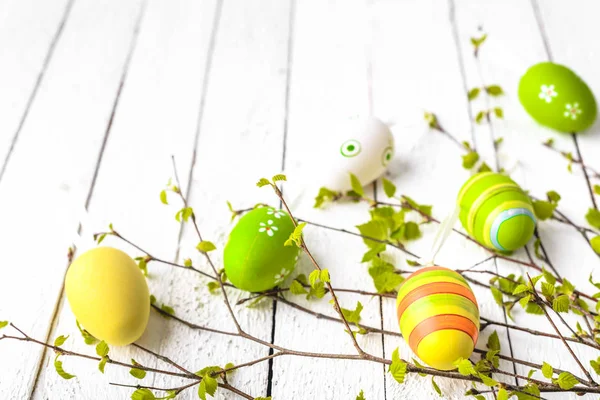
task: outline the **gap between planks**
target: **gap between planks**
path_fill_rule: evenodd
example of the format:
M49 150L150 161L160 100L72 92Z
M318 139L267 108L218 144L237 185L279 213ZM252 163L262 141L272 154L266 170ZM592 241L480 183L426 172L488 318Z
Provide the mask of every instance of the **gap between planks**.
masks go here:
M142 0L136 21L131 41L122 71L119 83L109 118L101 145L99 151L94 171L84 206L86 212L92 199L97 178L101 165L105 148L106 148L114 119L119 103L120 98L127 76L131 60L135 50L140 30L147 4L147 0ZM49 342L56 326L58 317L64 298L64 278L60 288L46 336L44 341ZM47 349L45 346L42 351L41 357L35 370L35 375L34 382L28 399L32 399L38 387L39 380L46 356ZM78 236L82 231L82 224L79 223L77 231ZM74 245L72 246L74 253L78 250ZM64 273L68 271L68 265Z

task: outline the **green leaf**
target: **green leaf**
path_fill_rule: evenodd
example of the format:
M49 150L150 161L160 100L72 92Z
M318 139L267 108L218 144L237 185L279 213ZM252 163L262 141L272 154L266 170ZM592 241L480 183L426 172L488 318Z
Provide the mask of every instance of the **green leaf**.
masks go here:
M356 398L356 400L366 400L364 396L364 392L362 389Z
M161 310L170 315L174 315L175 313L174 309L171 307L165 304L162 304L160 308Z
M556 204L551 203L547 201L537 200L533 201L534 210L536 217L541 220L546 220L552 217L554 211L556 207Z
M570 302L569 296L565 295L560 295L552 301L552 308L557 312L568 312L569 308Z
M523 284L519 284L513 291L512 293L513 295L517 295L521 293L525 292L529 290L529 288L527 285Z
M556 277L551 273L544 268L543 267L542 273L544 278L546 282L552 285L555 285L556 281Z
M302 243L302 234L303 230L307 224L306 222L302 222L295 227L293 231L283 245L287 246L291 246L295 244L296 246L301 247Z
M55 369L59 376L66 380L68 380L74 378L75 376L64 371L62 364L62 361L59 360L60 354L57 354L56 359L55 357L54 365Z
M356 226L362 236L367 236L362 238L366 245L371 248L378 246L380 242L365 238L367 237L375 239L382 241L387 241L388 229L386 225L383 221L377 220L372 220L368 222L357 226Z
M156 398L154 394L148 389L144 388L139 388L141 389L137 389L131 396L131 400L156 400Z
M138 260L138 267L142 272L144 276L148 276L147 262L146 258L142 257L141 256Z
M325 187L321 187L318 194L315 198L315 203L313 207L318 208L322 206L326 201L332 201L337 198L341 196L341 193L331 190Z
M592 367L596 374L600 375L600 357L595 360L591 360L590 363L591 367Z
M489 337L487 343L487 348L494 351L499 350L497 351L501 350L500 341L496 330Z
M395 268L392 264L385 262L379 258L375 258L372 263L372 265L369 269L369 274L373 279L374 284L378 293L386 293L394 291L405 279L400 275L395 273Z
M10 323L7 321L0 321L0 329L1 329L7 326Z
M549 364L547 362L543 362L542 368L541 370L544 377L548 379L551 379L553 375L553 367Z
M504 139L503 137L498 137L494 142L494 146L497 148L503 143Z
M96 242L98 245L101 244L107 235L106 233L100 235L96 238Z
M272 177L272 181L274 182L283 181L287 181L287 179L286 175L282 174L277 174Z
M560 287L560 291L565 294L570 295L574 292L575 288L573 284L565 278L563 278L562 281L562 283Z
M407 363L401 360L399 356L398 348L396 348L392 354L392 362L389 368L389 371L394 379L401 384L404 382L407 368Z
M211 251L216 250L216 247L212 242L208 241L201 241L195 248L201 252L206 253Z
M497 400L508 400L508 394L506 390L507 389L501 388L498 391L497 396Z
M146 375L146 371L141 369L135 368L131 368L129 372L132 376L138 379L144 379Z
M499 384L499 382L492 378L482 373L478 373L477 375L482 381L484 385L491 387L498 386Z
M76 325L81 334L84 339L84 341L87 345L91 345L97 342L98 340L94 337L86 330L82 328L78 321L76 321Z
M325 283L331 282L330 281L330 275L328 269L322 269L320 272L320 280Z
M523 297L519 300L519 304L524 308L528 307L528 305L530 301L532 296L530 295L528 295Z
M315 269L309 275L309 280L311 287L314 287L316 283L320 280L320 271Z
M56 338L54 342L54 346L55 346L59 347L63 345L69 336L70 335L64 336L65 335L60 335L60 336Z
M361 263L368 262L372 260L379 254L385 251L386 249L386 244L380 243L369 250L364 254Z
M541 286L542 290L542 294L548 298L550 298L549 299L553 297L555 290L555 286L546 282L542 282Z
M363 306L361 302L357 302L356 309L352 310L341 308L342 312L348 323L353 323L358 324L361 318L361 311L363 310Z
M252 400L272 400L272 397L270 396L268 397L257 397Z
M483 120L486 115L486 112L484 111L480 111L476 114L475 121L476 123L480 124Z
M499 96L503 94L504 94L504 92L502 88L498 85L490 85L485 88L487 93L492 96Z
M289 289L291 293L295 295L306 294L309 292L303 287L301 283L296 280L293 280L290 285Z
M500 351L501 350L489 350L486 354L485 359L491 363L495 368L499 368L499 359L498 355Z
M578 380L570 373L565 371L565 372L560 373L557 379L556 378L556 383L564 390L569 390L573 388L574 386L578 384Z
M307 299L314 297L319 299L323 298L326 292L323 282L316 282L310 289L310 290L307 296Z
M458 367L458 371L461 375L468 376L473 375L477 376L478 372L474 369L473 365L469 359L459 358L458 360L454 362L454 365Z
M186 258L185 260L184 258L184 263L183 263L185 267L192 267L192 260L190 258Z
M160 193L160 199L161 203L165 204L166 205L168 204L167 197L167 195L166 190L162 190Z
M493 110L496 117L500 119L503 119L504 115L503 109L499 107L495 107Z
M364 190L359 180L354 174L350 173L350 179L352 190L356 193L361 197L364 197Z
M482 163L481 163L477 171L478 172L489 172L493 170L487 165L488 164L484 162Z
M207 374L202 376L202 380L199 385L198 392L199 399L206 400L206 395L213 397L216 392L218 385L217 380Z
M441 390L435 381L433 377L432 377L431 381L434 389L438 394L441 397L443 397Z
M483 34L480 38L471 38L471 42L475 48L476 49L478 49L484 42L487 38L487 34Z
M256 185L259 187L264 187L262 186L270 185L270 181L265 178L261 178L257 183Z
M96 347L96 352L98 356L102 357L107 356L109 352L109 348L108 344L104 341L99 342Z
M557 203L561 200L561 196L555 191L551 190L546 193L548 200L553 203Z
M600 229L600 211L593 208L590 208L585 216L588 223L593 227L597 229Z
M471 169L476 163L479 159L479 155L476 151L471 151L461 157L463 161L462 164L463 168L467 169Z
M156 302L156 298L155 296L151 294L150 297L150 302L151 304L155 304Z
M600 185L596 184L593 186L593 190L595 194L600 195Z
M421 233L420 228L418 224L412 221L408 221L404 226L404 238L407 240L413 240L417 239L421 237Z
M499 289L494 286L491 286L490 288L494 299L498 305L502 307L503 305L503 294Z
M593 250L599 255L600 255L600 235L598 236L596 236L590 240L590 244Z
M384 192L388 198L393 198L396 192L396 187L392 182L385 178L382 178L383 188Z
M468 91L468 100L470 101L478 97L478 96L480 92L480 88L476 87L477 88L472 88L472 89Z
M526 313L538 315L540 315L544 314L544 312L540 306L538 304L530 302L531 303L528 303L526 308L525 309Z
M98 368L101 373L104 373L106 363L108 362L109 358L105 356L106 357L102 357L98 365Z

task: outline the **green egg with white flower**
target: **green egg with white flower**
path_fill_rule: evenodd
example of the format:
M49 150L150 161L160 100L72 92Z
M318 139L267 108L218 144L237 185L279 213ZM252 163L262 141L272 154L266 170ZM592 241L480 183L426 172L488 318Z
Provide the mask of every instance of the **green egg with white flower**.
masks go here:
M287 246L283 245L295 229L294 225L288 214L284 211L268 207L254 209L243 216L232 230L224 250L224 267L228 280L237 288L252 292L259 292L271 289L282 283L285 279L294 270L298 255L299 249L296 245Z
M584 131L594 123L597 113L597 105L593 93L585 82L569 68L552 62L542 62L529 68L520 80L518 92L520 102L531 117L541 124L548 127L561 132L575 133Z

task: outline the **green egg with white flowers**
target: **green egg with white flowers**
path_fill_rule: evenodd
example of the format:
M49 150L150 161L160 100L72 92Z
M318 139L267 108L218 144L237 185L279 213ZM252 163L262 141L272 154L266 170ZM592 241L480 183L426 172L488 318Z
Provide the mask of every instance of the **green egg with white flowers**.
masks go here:
M468 179L459 192L457 202L460 209L459 219L466 230L477 242L491 249L503 252L514 251L524 246L532 237L536 226L536 220L532 203L528 195L508 176L492 172L481 172Z
M298 256L299 249L296 245L284 246L286 241L293 232L295 227L289 215L284 211L268 207L261 207L253 210L244 215L232 230L224 250L224 267L228 280L237 288L251 292L262 292L273 288L282 283L289 274L294 270Z
M595 121L597 113L597 106L595 98L589 86L576 74L570 69L562 65L550 62L542 62L529 68L520 80L518 91L519 100L529 115L540 124L560 132L573 133L582 132L591 126Z

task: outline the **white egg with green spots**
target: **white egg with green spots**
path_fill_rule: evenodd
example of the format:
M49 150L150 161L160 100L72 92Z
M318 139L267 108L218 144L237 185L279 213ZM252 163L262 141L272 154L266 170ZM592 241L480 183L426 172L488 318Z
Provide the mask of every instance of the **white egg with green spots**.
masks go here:
M231 232L227 243L224 249L224 267L228 280L237 288L252 292L259 292L271 289L280 284L289 276L294 269L298 256L299 249L296 245L286 246L284 244L294 230L294 225L288 214L281 210L268 207L253 209L241 218Z
M370 184L384 173L394 155L394 138L388 126L376 117L352 119L332 130L324 133L324 140L322 150L318 164L319 169L314 178L320 185L336 191L346 191L351 189L350 178L350 173L355 175L364 186Z

